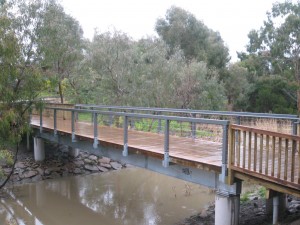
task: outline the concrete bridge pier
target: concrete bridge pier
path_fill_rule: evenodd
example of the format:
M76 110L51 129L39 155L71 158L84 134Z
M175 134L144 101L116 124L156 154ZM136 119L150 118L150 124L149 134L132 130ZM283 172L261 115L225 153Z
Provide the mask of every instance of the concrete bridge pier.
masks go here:
M35 161L44 161L45 157L44 140L42 138L38 137L34 137L34 157Z
M277 224L279 220L281 220L285 214L285 213L287 206L287 201L286 194L280 193L272 190L268 190L267 192L266 201L266 214L270 217L272 218L273 224Z
M233 195L225 196L221 194L216 194L215 201L215 225L237 225L239 224L239 220L240 200L240 195Z
M215 225L238 225L239 223L240 204L241 182L237 182L232 185L228 185L220 181L219 182L218 187L216 192L215 201Z

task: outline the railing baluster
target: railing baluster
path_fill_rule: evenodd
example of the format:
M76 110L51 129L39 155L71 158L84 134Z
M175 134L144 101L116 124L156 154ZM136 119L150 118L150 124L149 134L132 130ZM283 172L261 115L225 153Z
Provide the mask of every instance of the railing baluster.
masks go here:
M39 111L40 113L40 133L44 132L43 131L43 117L42 112L43 110L41 106Z
M295 162L296 146L297 143L293 138L292 143L292 155L291 170L291 182L294 182L295 170Z
M158 119L157 133L161 133L162 128L161 119ZM161 115L161 112L157 112L157 115Z
M231 153L230 158L231 162L230 160L229 165L234 165L235 167L235 162L236 150L236 146L237 146L235 141L236 137L235 138L236 133L235 130L231 129L230 128L231 133L230 131L230 143Z
M266 135L266 155L265 170L265 174L268 175L268 171L269 159L269 135Z
M58 110L54 109L54 136L57 136L57 111Z
M164 167L168 167L169 165L169 125L170 121L169 120L165 120L165 124L164 141L164 158L163 163L162 163Z
M297 135L298 121L299 120L292 120L292 135Z
M194 140L196 137L196 123L195 122L191 122L191 135ZM196 114L192 113L192 117L195 118L196 118Z
M259 173L262 173L263 156L263 140L264 136L262 133L260 136L260 144L259 159L260 157L259 162Z
M241 131L239 130L234 134L238 135L237 140L237 166L240 167L240 157L241 143Z
M279 144L278 151L278 157L277 172L277 178L280 178L281 174L281 162L282 146L282 139L283 138L279 137L279 141L278 146Z
M300 143L298 140L298 184L300 184Z
M251 139L252 134L250 130L248 133L248 170L252 169L251 168L251 145L252 139L251 141L252 137Z
M109 116L109 126L111 127L113 124L113 115L111 114ZM107 109L111 112L113 110L111 108Z
M71 123L72 137L72 142L76 142L75 127L75 113L76 112L72 111L71 116Z
M243 131L243 157L242 155L243 158L242 167L245 168L246 160L246 142L247 144L246 139L247 135L246 137L246 131Z
M287 180L288 168L288 154L289 140L287 137L285 140L285 155L284 170L284 180Z
M253 167L254 171L256 171L257 163L257 133L254 133L254 166Z
M93 122L94 134L94 140L93 147L94 149L98 148L98 115L95 111L93 114L93 118L94 124Z
M275 136L272 136L272 163L271 176L275 177L274 176L275 172L275 152L276 138Z
M123 126L124 130L124 140L123 153L122 151L123 156L128 156L128 116L124 116L124 122Z
M135 124L134 117L131 117L129 122L130 128L130 129L134 129L135 128ZM131 113L134 113L134 110L131 110Z

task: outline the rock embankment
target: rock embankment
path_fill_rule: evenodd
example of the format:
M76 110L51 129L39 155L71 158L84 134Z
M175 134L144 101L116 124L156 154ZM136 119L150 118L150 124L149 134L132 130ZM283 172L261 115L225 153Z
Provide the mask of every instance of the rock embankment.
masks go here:
M76 175L84 175L93 173L106 172L110 170L117 170L121 169L126 166L118 162L112 160L106 157L100 157L89 153L82 150L77 157L73 157L68 154L68 148L65 146L47 146L48 148L46 152L46 160L43 162L35 162L33 156L33 152L22 152L18 158L18 160L15 166L14 172L9 182L11 184L18 184L32 182L36 182L42 180L71 176ZM4 171L5 174L9 174L12 168L5 168Z

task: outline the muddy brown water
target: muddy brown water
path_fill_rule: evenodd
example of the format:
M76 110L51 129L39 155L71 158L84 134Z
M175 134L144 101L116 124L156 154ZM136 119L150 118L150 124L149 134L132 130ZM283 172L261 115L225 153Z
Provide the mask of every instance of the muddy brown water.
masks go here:
M142 169L136 168L129 168L125 170L113 171L100 174L62 178L54 180L48 180L35 183L19 185L9 190L10 197L6 198L2 198L0 205L0 224L57 225L125 225L167 225L175 224L183 219L199 212L209 204L214 201L214 194L207 188L180 180L162 175Z

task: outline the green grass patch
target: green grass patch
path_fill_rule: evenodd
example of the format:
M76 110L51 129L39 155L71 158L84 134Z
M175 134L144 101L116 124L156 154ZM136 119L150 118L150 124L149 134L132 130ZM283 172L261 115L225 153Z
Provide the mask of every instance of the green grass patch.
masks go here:
M242 194L241 193L240 201L241 203L245 203L249 201L251 199L249 198L251 193L250 192L246 192Z
M78 120L82 122L91 122L92 120L92 114L90 113L78 113Z

